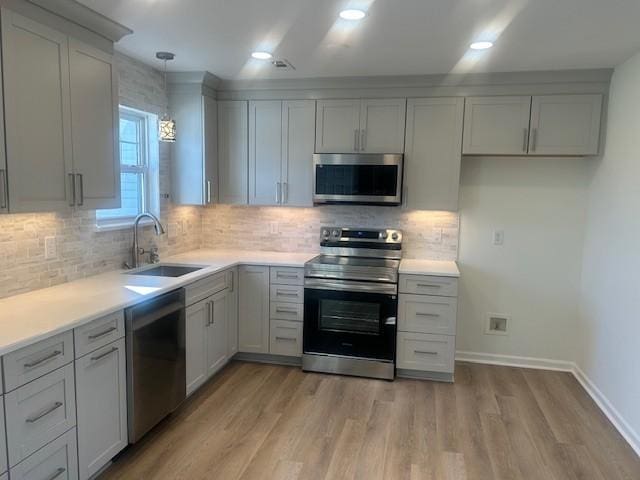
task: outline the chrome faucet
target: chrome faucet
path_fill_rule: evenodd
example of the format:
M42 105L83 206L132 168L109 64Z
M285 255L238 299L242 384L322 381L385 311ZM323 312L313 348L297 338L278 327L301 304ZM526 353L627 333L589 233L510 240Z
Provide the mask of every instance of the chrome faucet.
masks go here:
M135 219L133 225L133 235L132 258L131 264L124 263L127 268L135 268L139 267L139 256L145 253L145 250L140 248L138 244L138 229L140 220L144 218L150 218L154 223L154 228L156 235L163 235L165 232L164 228L156 216L150 213L140 213ZM150 253L152 254L152 260L154 256L158 260L157 249L153 248Z

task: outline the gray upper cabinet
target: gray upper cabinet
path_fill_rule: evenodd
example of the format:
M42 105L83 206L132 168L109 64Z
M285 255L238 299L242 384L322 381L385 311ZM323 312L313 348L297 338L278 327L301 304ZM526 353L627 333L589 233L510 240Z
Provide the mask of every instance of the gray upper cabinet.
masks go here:
M279 204L282 193L281 170L282 156L282 101L249 101L249 203L259 205L274 205Z
M364 153L404 153L406 101L403 97L399 99L367 99L361 101L359 150Z
M407 120L404 183L405 187L404 206L410 209L457 211L458 207L458 195L461 160L462 131L464 104L464 99L460 97L434 98L409 99L407 107Z
M311 100L299 100L297 101L250 101L249 106L249 203L259 205L273 205L312 206L312 160L314 144L315 118L315 102Z
M227 204L248 204L248 101L218 101L218 151L219 173L219 202Z
M357 99L353 100L317 100L316 139L316 147L315 149L317 153L355 153L359 151L360 120L360 100Z
M215 99L207 95L202 94L200 86L194 91L183 90L173 84L169 96L170 108L179 130L176 140L172 145L173 151L172 174L172 199L174 203L184 205L205 205L217 202L219 198L217 127L217 103Z
M467 97L465 103L464 129L463 140L463 154L523 155L527 152L531 100L531 96L495 96L493 97Z
M8 193L7 170L5 151L4 122L4 105L2 89L0 87L0 214L4 214L8 213ZM2 66L0 63L0 78L2 78Z
M117 78L111 55L79 42L56 30L6 9L2 9L2 61L5 113L6 170L2 168L4 161L0 160L0 182L6 182L6 187L0 187L0 206L7 203L1 198L8 188L8 206L11 213L65 210L75 206L90 209L120 207L120 173L118 145Z
M282 130L282 177L283 187L281 204L291 206L313 206L313 165L312 161L313 155L316 114L315 116L316 102L312 100L282 101L282 119L283 123Z
M406 101L403 97L398 99L328 100L318 100L317 105L316 136L316 152L321 153L403 153L404 149L405 119Z
M67 36L6 9L2 9L2 55L4 87L7 168L10 211L15 213L57 210L63 210L74 204L72 189L73 176L70 100L69 95L69 56Z
M72 145L73 151L73 166L76 184L76 205L87 209L120 208L120 167L118 147L119 116L118 111L118 77L112 56L75 40L69 39L69 53Z
M602 95L591 95L576 94L570 95L525 96L513 97L506 96L482 97L467 97L465 103L463 153L471 155L526 155L571 156L596 155L598 152L602 103Z
M549 95L547 96L534 96L532 100L531 115L531 124L529 144L529 154L540 155L598 155L602 101L602 95Z

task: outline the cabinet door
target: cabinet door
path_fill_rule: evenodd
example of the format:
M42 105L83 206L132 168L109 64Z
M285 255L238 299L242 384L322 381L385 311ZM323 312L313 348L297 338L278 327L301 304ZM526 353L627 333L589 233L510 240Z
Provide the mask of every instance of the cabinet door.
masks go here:
M4 214L8 213L8 208L7 169L6 165L4 125L4 105L2 88L0 88L0 214ZM2 66L0 63L0 78L2 78Z
M226 296L227 302L227 315L228 337L228 345L227 354L229 358L233 357L238 351L238 272L236 268L228 272L230 279L230 288Z
M313 206L313 163L315 124L315 102L311 100L300 100L298 101L282 101L282 117L283 121L282 134L282 150L283 154L282 163L282 203L291 206Z
M405 191L404 200L406 208L426 210L457 210L460 173L464 102L464 98L430 98L428 99L409 99L407 114L406 149L404 167Z
M282 149L282 101L249 101L249 203L257 205L274 205L280 203L282 190L281 177Z
M228 204L248 204L248 105L246 101L219 101L218 106L218 151L219 173L220 202Z
M210 311L211 305L208 298L186 308L186 389L187 396L194 392L198 387L204 383L207 377L207 327L210 322Z
M496 96L492 97L468 97L465 101L464 131L463 140L463 154L523 155L527 152L531 100L531 96Z
M204 138L204 191L203 198L205 204L217 203L219 200L218 158L217 123L217 101L207 96L203 96Z
M118 148L118 79L112 56L72 39L69 45L69 56L72 130L73 165L76 178L76 205L86 209L119 208L121 203L120 186L120 164Z
M317 100L316 139L316 153L351 153L359 151L360 109L360 100L355 99L351 100Z
M404 153L406 105L406 99L370 99L362 100L360 119L360 151L367 153Z
M532 101L531 118L531 128L529 146L529 153L539 155L596 155L598 151L602 102L602 95L551 95L547 96L534 96Z
M67 36L8 10L2 9L2 52L5 112L6 152L9 175L9 201L12 213L62 210L67 209L73 204L72 183L71 119L69 93L69 61Z
M72 428L30 456L19 464L10 469L11 480L75 480L79 479L78 472L77 441L76 429ZM3 479L0 475L0 479L7 480Z
M126 364L125 339L122 338L76 360L75 364L76 378L79 478L85 480L94 475L128 444L127 427Z
M269 353L269 267L261 266L241 266L239 270L239 316L238 320L239 336L239 352Z
M206 335L207 339L207 378L214 374L226 363L227 357L227 345L228 341L227 322L227 291L223 291L213 296L210 301L210 306L211 318L208 326Z

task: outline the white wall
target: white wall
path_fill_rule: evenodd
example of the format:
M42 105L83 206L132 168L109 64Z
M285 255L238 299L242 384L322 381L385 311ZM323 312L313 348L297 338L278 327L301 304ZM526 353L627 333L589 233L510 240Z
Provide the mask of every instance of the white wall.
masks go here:
M578 317L578 303L589 167L587 160L578 158L558 158L465 157L462 164L459 263L461 272L458 321L457 351L574 361L576 350L575 334ZM484 322L488 312L511 315L508 336L484 335ZM493 229L504 229L504 245L495 247L492 242Z
M606 146L602 161L597 166L590 186L581 289L581 343L577 358L579 366L628 424L621 422L638 446L640 446L640 342L640 53L615 70L611 85Z

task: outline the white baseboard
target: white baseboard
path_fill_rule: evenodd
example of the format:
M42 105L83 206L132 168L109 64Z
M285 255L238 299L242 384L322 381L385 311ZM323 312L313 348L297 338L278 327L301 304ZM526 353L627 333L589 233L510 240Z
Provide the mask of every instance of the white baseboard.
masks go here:
M591 397L602 411L640 458L640 436L622 416L602 392L598 388L594 383L580 368L577 364L574 364L573 374L577 380Z
M523 357L473 352L457 351L456 356L456 361L460 361L476 363L548 370L563 371L572 373L576 379L635 452L640 458L640 435L635 431L594 383L580 368L575 362L529 357Z
M456 361L459 361L516 367L548 370L565 371L572 372L574 368L574 363L569 361L554 360L550 359L493 354L485 353L462 351L456 351Z

